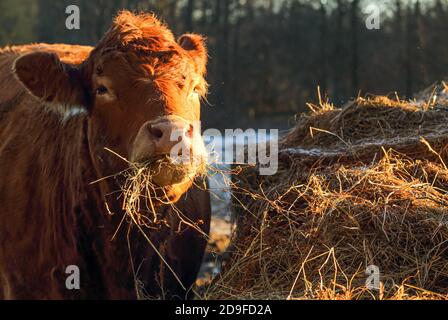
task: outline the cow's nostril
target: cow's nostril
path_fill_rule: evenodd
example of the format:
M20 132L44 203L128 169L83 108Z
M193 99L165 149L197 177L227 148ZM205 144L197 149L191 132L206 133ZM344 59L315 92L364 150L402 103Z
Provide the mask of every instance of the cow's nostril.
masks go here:
M159 128L151 126L150 125L149 130L151 134L152 135L156 138L162 138L163 134L163 131Z

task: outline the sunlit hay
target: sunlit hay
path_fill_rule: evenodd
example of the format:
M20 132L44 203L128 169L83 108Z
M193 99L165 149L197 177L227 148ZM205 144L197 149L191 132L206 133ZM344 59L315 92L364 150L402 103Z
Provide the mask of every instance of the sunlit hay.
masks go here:
M325 147L334 150L346 150L346 144L356 146L374 142L382 139L396 141L431 133L435 135L446 134L448 130L446 124L448 120L448 113L440 106L447 107L448 103L441 93L432 105L430 109L426 103L416 103L381 97L359 98L349 103L343 108L328 107L326 103L322 105L312 105L312 112L300 116L297 122L297 126L284 138L283 147L296 147L299 141L301 146Z
M237 227L232 238L232 255L221 273L205 291L202 297L206 299L448 299L448 178L446 146L448 142L448 110L436 100L429 109L418 104L381 97L359 98L344 109L331 108L302 117L295 129L281 141L278 173L273 176L259 176L257 168L243 168L242 172L233 178L234 205L237 216ZM380 290L366 288L366 267L376 265L380 272ZM310 127L321 129L311 136ZM378 145L368 144L378 140Z
M192 166L180 166L168 156L157 156L146 161L133 163L109 148L104 149L128 164L128 168L113 175L104 177L90 183L95 184L107 179L117 178L116 181L123 181L120 185L120 189L105 197L118 194L122 204L122 210L126 213L113 236L114 238L125 221L149 228L159 228L161 224L171 227L168 223L167 218L158 213L157 208L161 205L168 205L172 207L173 211L179 218L180 222L193 227L201 233L205 235L200 228L183 214L169 198L166 188L177 183L185 183L189 182L193 185L197 185L197 182L202 180L202 188L206 188L207 164L201 155L194 159L190 158ZM167 171L171 171L172 177L168 180L164 180L168 183L162 187L156 179L159 175L168 173ZM105 205L108 212L112 213L106 200Z
M190 179L192 184L197 180L206 179L206 165L202 158L195 159L191 158L194 170L187 166L183 167L178 165L167 156L161 156L155 157L144 162L134 163L125 158L109 148L104 149L128 164L128 169L111 176L105 177L91 183L93 184L105 180L113 178L124 182L120 185L119 196L122 205L122 209L125 213L112 238L113 239L123 226L125 221L128 223L128 233L132 224L135 225L144 238L160 258L162 263L175 278L183 289L187 290L173 269L167 262L163 255L150 239L147 233L147 229L159 229L161 224L171 228L177 228L169 224L168 217L163 216L157 209L161 204L172 206L172 212L177 215L181 224L183 223L192 227L202 234L207 237L198 224L192 221L179 210L174 203L169 200L164 187L162 187L154 181L157 176L171 170L173 176L170 181L165 181L168 185L184 181L180 181ZM148 298L142 288L141 281L137 278L131 256L130 261L134 273L135 281L135 289L138 298ZM111 213L107 201L105 201L106 208ZM128 245L130 249L131 244L128 238ZM159 178L157 182L161 182Z
M168 225L167 219L159 214L156 210L159 204L170 205L178 216L181 222L194 227L200 231L191 221L178 210L174 203L170 201L164 187L160 187L160 185L170 185L182 182L186 179L190 179L192 183L196 179L205 176L205 163L197 161L197 167L180 166L172 162L168 156L162 156L140 163L130 164L130 168L126 172L122 173L125 181L121 188L122 204L122 208L126 213L130 217L140 225L150 228L157 228L158 225L163 224Z
M122 193L122 208L131 219L139 224L153 229L159 222L167 222L160 217L156 210L156 201L163 203L168 201L157 196L156 189L158 188L154 183L152 179L152 170L146 165L134 165L125 174L125 182L121 189ZM156 161L163 161L160 159Z

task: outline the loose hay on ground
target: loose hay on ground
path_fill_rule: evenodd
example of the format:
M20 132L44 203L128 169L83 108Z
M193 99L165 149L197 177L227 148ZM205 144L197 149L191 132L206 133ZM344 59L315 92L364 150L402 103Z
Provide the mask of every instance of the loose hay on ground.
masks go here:
M430 97L422 102L407 102L380 97L357 98L343 109L335 108L327 103L312 107L313 112L300 118L296 127L281 142L278 174L271 176L258 176L256 168L245 168L235 179L234 191L237 226L232 241L232 255L222 272L207 289L204 298L212 299L247 298L268 299L448 299L448 171L446 165L448 157L446 146L448 142L448 109ZM369 264L379 267L381 285L379 290L367 289L365 269ZM447 90L431 91L431 95L443 96Z

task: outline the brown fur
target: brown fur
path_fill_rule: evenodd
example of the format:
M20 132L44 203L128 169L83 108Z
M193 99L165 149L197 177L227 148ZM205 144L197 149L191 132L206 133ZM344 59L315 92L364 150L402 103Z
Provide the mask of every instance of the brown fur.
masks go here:
M185 298L186 294L168 271L153 250L135 227L125 224L111 242L123 216L119 199L105 196L119 188L114 181L106 180L99 184L89 183L110 173L117 173L124 165L104 152L103 146L111 146L127 155L126 147L138 128L145 120L142 115L149 108L128 110L124 114L109 112L115 116L105 122L101 108L91 97L94 83L89 80L94 72L98 61L105 54L124 53L137 74L145 73L144 83L153 78L154 82L135 94L148 98L153 97L163 112L174 113L193 120L199 117L198 111L191 112L183 108L179 100L191 74L204 75L206 54L201 58L178 45L169 30L150 15L136 16L126 11L117 17L114 24L96 48L76 46L39 44L6 48L0 51L0 299L83 299L90 298L137 299L134 274L138 268L137 278L143 283L143 291L152 296L169 298L175 296ZM165 226L147 233L155 245L164 252L165 258L174 269L187 288L193 284L202 258L206 241L197 231L186 227L181 234ZM51 52L63 62L60 68L73 68L83 80L83 95L67 93L69 89L59 90L63 86L72 84L66 79L53 79L52 88L33 87L35 71L28 73L28 63L15 67L24 68L19 80L29 84L27 90L13 74L14 62L20 55L32 52ZM175 195L179 208L193 221L202 221L202 229L208 234L210 215L209 194L188 184ZM81 272L81 290L66 290L64 269L69 265L78 265ZM72 103L85 107L85 111L67 117L64 112L73 108ZM175 229L179 223L169 208L161 207ZM200 37L190 36L190 45L199 45ZM137 101L135 95L129 95L127 102L130 106ZM207 86L202 78L199 84L203 95ZM130 126L125 125L123 114L129 117ZM104 203L106 199L113 216L107 212ZM42 70L40 77L48 76L49 70ZM44 66L49 56L41 55ZM137 83L131 83L128 92ZM114 125L122 130L113 131ZM35 68L43 67L36 63Z

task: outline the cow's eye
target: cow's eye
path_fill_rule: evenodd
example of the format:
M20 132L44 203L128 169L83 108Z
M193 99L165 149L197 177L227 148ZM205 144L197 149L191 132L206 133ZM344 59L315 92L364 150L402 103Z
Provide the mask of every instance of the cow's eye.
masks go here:
M96 94L98 95L102 95L107 93L108 91L108 89L104 86L103 85L99 86L96 90Z

